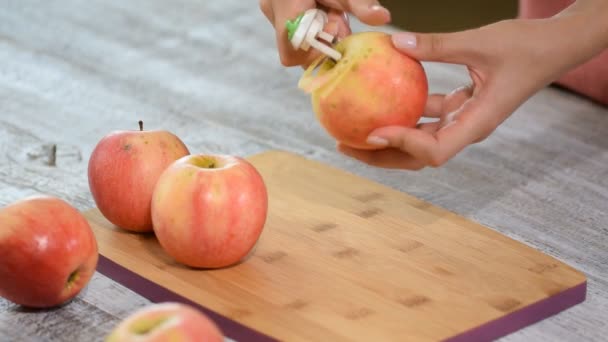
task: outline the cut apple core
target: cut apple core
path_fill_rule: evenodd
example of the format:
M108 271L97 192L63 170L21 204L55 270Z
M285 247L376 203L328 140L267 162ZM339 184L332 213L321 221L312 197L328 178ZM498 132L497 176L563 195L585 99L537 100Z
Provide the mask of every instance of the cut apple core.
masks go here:
M171 318L167 317L158 317L148 320L140 321L136 322L131 326L131 330L134 334L139 335L145 335L149 334L153 331L161 326Z
M210 169L221 168L222 165L214 158L206 156L200 156L192 159L192 164L198 167L203 168Z

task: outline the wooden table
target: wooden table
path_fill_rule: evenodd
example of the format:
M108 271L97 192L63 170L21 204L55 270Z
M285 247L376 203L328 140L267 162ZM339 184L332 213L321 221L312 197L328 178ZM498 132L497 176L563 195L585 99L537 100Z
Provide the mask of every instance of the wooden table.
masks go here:
M87 159L99 138L114 129L134 129L141 118L147 128L165 128L179 135L194 152L223 152L245 156L271 149L284 149L342 168L413 195L488 226L562 260L584 272L589 277L588 299L582 304L507 337L503 340L601 341L608 333L604 324L608 317L608 110L569 93L553 88L545 89L528 101L486 141L470 147L442 168L411 172L371 168L336 152L334 143L314 120L308 98L295 87L302 70L279 65L273 31L254 1L137 0L133 1L42 1L2 0L0 18L0 206L32 194L44 193L62 197L83 211L94 206L86 177ZM115 324L148 301L97 273L89 285L70 305L53 311L29 312L0 298L0 341L99 341ZM466 75L461 67L425 63L432 91L447 91L467 81ZM48 150L54 143L57 147L56 166L48 165ZM355 31L365 28L354 22Z

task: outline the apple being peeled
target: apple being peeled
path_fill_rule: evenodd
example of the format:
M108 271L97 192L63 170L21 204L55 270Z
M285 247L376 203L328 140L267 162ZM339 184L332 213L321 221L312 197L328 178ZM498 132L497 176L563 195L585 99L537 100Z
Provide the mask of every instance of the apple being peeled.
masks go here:
M392 43L390 35L382 32L363 32L348 36L333 46L343 56L338 62L321 57L308 67L299 82L299 87L311 95L313 109L321 125L338 141L353 148L364 149L379 149L366 143L367 136L376 128L392 125L414 127L422 116L428 96L428 85L425 72L420 62L397 50Z
M156 130L144 131L140 120L140 130L115 131L103 137L96 146L91 155L88 166L88 177L90 190L97 207L107 220L119 227L134 232L152 232L151 201L153 191L159 176L170 164L181 157L189 154L188 148L177 136L170 132L163 130Z
M32 196L10 204L0 209L0 296L16 304L34 308L47 308L61 305L75 297L89 282L96 269L98 258L98 246L94 235L86 219L74 208L63 200L49 196Z
M163 342L168 341L193 342L197 341L214 342L223 342L224 340L222 332L214 322L207 316L201 312L187 305L179 303L166 302L166 303L155 304L149 305L136 311L118 324L106 337L105 342Z
M263 179L254 166L243 158L227 155L209 155L199 154L182 157L166 169L159 179L152 199L152 215L154 231L160 244L169 255L182 264L196 268L218 268L232 265L244 258L254 246L262 232L267 217L268 203L267 190Z

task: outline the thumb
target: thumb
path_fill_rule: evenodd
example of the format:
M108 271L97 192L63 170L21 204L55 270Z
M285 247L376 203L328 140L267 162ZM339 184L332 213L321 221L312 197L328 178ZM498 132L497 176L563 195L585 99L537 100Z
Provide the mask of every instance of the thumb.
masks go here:
M396 49L412 57L421 61L431 61L462 64L470 64L471 58L475 58L478 55L477 50L479 44L475 37L475 31L461 31L463 32L443 33L424 33L400 32L392 34L392 42Z

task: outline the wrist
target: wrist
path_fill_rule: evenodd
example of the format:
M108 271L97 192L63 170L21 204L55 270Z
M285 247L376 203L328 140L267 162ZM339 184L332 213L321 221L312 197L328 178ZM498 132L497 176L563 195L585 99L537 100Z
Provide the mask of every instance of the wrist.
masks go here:
M569 7L547 20L553 23L549 27L553 40L559 42L556 56L561 56L563 71L570 69L586 62L599 54L608 48L608 9L608 1L602 0L578 0Z
M604 0L579 0L553 17L559 20L564 20L573 31L570 36L584 43L591 45L590 49L598 53L602 50L608 48L608 19L608 1Z

